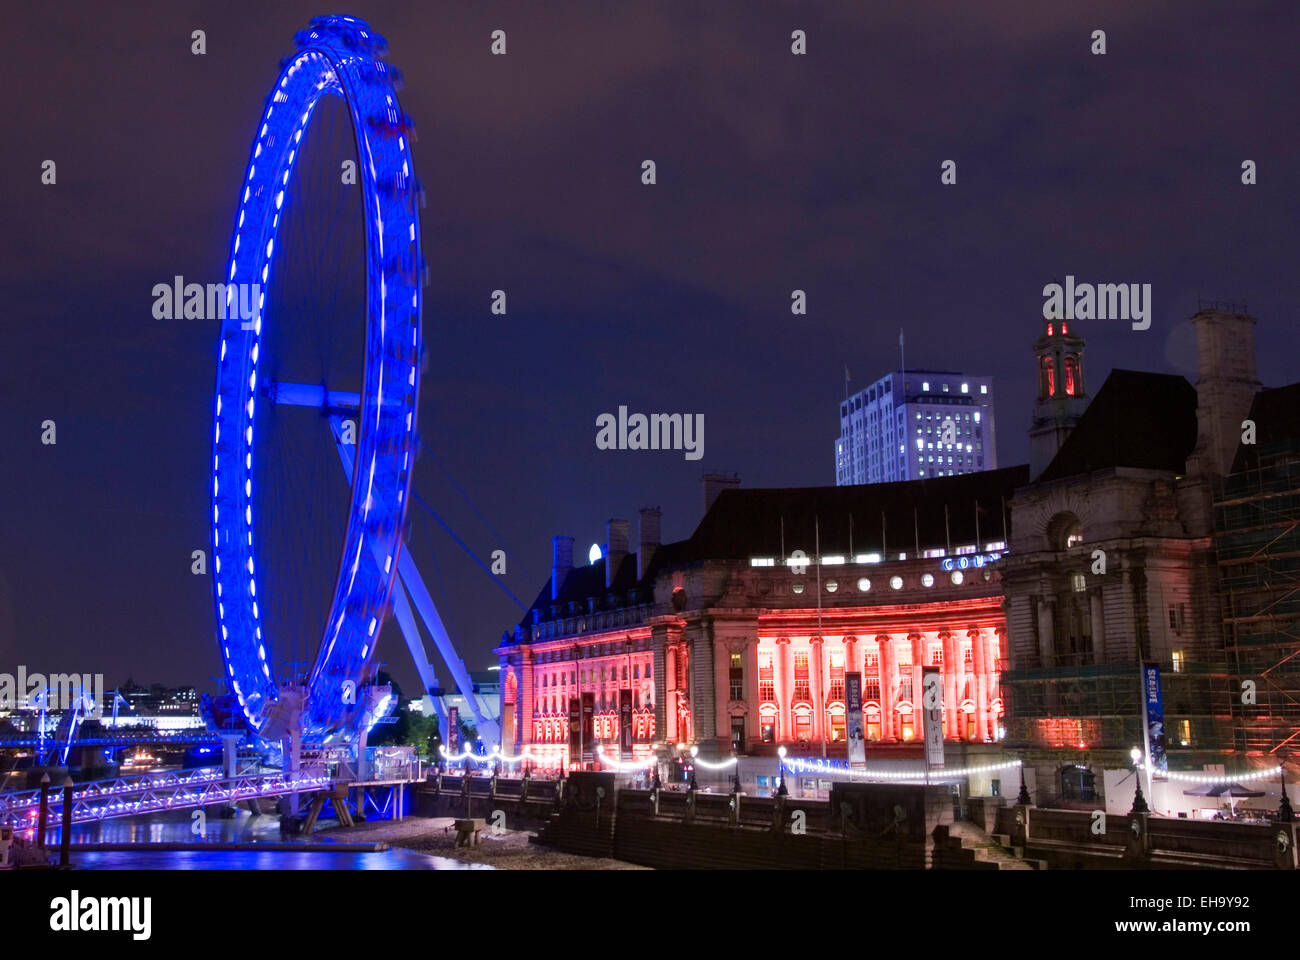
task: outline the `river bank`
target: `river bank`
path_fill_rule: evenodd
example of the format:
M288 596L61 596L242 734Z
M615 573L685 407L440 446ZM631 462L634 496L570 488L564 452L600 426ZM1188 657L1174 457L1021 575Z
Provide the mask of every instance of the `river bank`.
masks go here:
M359 824L353 827L326 827L317 829L316 836L346 842L381 842L428 855L453 858L469 864L482 864L504 869L527 870L642 870L647 868L613 859L577 856L530 843L531 834L521 831L506 830L500 833L484 832L478 845L473 847L455 847L456 836L453 819L412 817L401 821L378 821Z

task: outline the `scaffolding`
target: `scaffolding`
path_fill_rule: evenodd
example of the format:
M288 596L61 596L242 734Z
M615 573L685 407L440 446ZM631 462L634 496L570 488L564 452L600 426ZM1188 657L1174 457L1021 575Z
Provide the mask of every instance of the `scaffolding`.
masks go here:
M1279 763L1300 744L1300 440L1294 438L1257 446L1238 460L1237 471L1215 485L1215 536L1227 662L1233 679L1220 712L1231 714L1233 749L1249 754L1275 755Z
M1137 660L1093 665L1004 671L1002 681L1008 704L1007 739L1008 746L1128 750L1143 743L1145 708ZM1163 664L1162 683L1169 754L1199 755L1218 752L1224 745L1223 725L1208 706L1226 699L1228 689L1219 666L1200 663Z

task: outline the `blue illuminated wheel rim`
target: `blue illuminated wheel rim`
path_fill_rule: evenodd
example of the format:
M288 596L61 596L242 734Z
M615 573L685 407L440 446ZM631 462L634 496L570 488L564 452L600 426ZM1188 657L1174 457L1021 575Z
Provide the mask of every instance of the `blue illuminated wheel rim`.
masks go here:
M422 297L417 185L412 170L408 121L396 98L397 71L382 62L387 43L362 21L345 17L323 17L295 36L298 52L287 59L269 98L253 143L232 242L219 355L214 417L212 499L214 597L219 641L228 680L252 731L261 732L280 697L258 606L253 521L253 419L257 401L257 373L265 297L281 214L298 149L316 104L328 93L345 100L357 146L358 185L363 192L367 277L364 375L347 527L337 581L303 706L302 729L306 737L319 740L356 727L363 707L358 691L368 672L395 578L414 460ZM256 313L248 321L238 316L239 284L257 284Z

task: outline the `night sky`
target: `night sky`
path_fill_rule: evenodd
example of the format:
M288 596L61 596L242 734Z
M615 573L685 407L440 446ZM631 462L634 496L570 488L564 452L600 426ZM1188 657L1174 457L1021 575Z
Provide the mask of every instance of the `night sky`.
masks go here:
M958 3L358 3L348 10L222 0L214 3L27 3L8 9L0 205L4 298L0 388L0 670L104 672L108 680L199 684L220 671L209 577L190 574L191 550L209 548L211 421L218 323L152 318L152 287L178 274L198 283L221 279L251 140L280 61L313 15L347 11L382 33L407 81L400 100L420 131L413 155L428 196L421 229L430 275L423 322L429 362L421 388L420 433L439 460L419 459L415 487L480 556L507 549L507 585L530 602L549 574L551 535L570 533L582 557L612 516L635 520L638 506L661 505L666 541L688 536L701 515L700 472L736 470L747 487L831 484L845 365L856 390L898 364L898 328L906 328L907 364L995 376L1000 465L1025 462L1043 286L1072 272L1080 281L1152 283L1155 315L1144 333L1119 320L1080 324L1090 391L1116 366L1195 375L1187 321L1201 298L1246 302L1256 317L1261 380L1272 386L1296 380L1300 79L1295 56L1300 6L1272 2L1047 4L1034 0ZM425 514L413 513L412 547L465 659L476 669L520 612ZM705 454L597 451L595 417L623 404L633 411L705 414ZM290 572L307 583L331 584L338 555L324 551ZM415 675L392 627L379 650L410 692ZM320 490L346 498L341 476L320 469ZM489 313L491 290L508 292L507 316ZM808 315L791 315L791 290L807 290ZM808 55L791 55L791 30L807 31ZM506 30L508 55L490 55L490 33ZM957 185L940 185L940 163L957 161ZM1092 30L1106 30L1107 55L1090 54ZM41 445L41 421L57 422L57 445ZM1258 185L1240 183L1245 159L1258 163ZM57 161L57 184L41 185L41 163ZM657 162L657 185L640 183L644 159ZM190 53L194 29L206 30L206 55Z

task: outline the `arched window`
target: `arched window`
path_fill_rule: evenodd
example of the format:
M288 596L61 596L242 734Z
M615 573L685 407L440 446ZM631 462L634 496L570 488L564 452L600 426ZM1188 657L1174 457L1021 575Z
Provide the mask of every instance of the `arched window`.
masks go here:
M1078 356L1068 355L1064 361L1065 391L1067 395L1072 396L1082 394L1081 373Z
M1044 399L1055 395L1055 372L1052 357L1042 357L1040 361L1039 382L1039 398Z
M1083 541L1082 527L1076 515L1069 512L1063 512L1055 515L1047 525L1046 532L1049 545L1049 549L1056 551L1067 551Z

